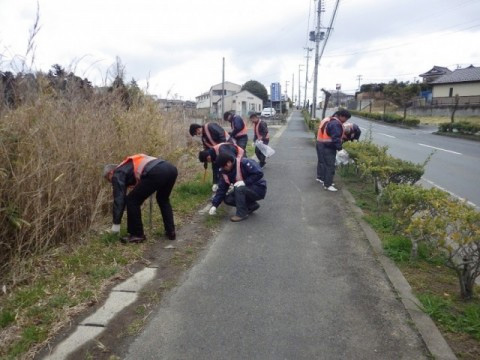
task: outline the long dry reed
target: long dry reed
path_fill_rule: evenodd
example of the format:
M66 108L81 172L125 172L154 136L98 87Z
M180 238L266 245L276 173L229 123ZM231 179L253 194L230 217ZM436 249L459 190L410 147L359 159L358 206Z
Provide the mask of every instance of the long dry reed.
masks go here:
M111 190L101 176L103 165L107 163L119 163L124 157L136 153L144 153L170 160L177 164L186 147L186 131L184 122L176 113L161 113L155 102L147 97L127 110L120 100L112 94L96 94L87 99L59 97L54 94L38 96L33 104L22 106L14 110L3 111L0 115L0 279L4 284L25 281L11 272L12 264L46 251L54 246L78 240L80 234L89 229L99 218L104 219L111 209Z

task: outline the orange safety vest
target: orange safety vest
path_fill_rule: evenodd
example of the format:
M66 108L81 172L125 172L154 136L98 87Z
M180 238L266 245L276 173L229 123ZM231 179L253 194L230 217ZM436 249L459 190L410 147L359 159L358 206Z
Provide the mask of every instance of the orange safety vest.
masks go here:
M208 128L208 125L211 123L208 123L203 126L203 130L208 139L209 143L205 143L206 146L210 148L211 148L217 144L213 139L210 132ZM225 130L225 139L229 138L228 137L228 134Z
M143 171L147 163L151 161L156 160L156 158L143 154L138 154L127 157L116 168L120 167L129 161L133 162L134 171L134 175L137 183L139 182Z
M317 137L317 141L327 143L332 141L331 137L327 134L326 129L327 123L332 120L335 120L339 122L342 126L342 133L341 138L345 137L344 136L344 129L343 125L340 121L340 120L334 117L328 117L323 119L320 123L318 130Z
M244 149L235 144L230 143L228 142L224 142L226 143L221 143L214 146L213 147L214 150L217 156L218 156L220 151L220 147L223 145L231 146L231 145L235 146L235 147L237 151L237 160L242 158L244 155Z
M240 163L241 165L241 157L237 157L239 156L237 154L236 165L236 176L235 178L236 182L241 181L243 181L243 176L241 170ZM227 175L223 173L222 175L225 182L229 185L230 185L230 181Z
M247 127L246 123L242 118L242 120L244 124L244 126L241 131L236 134L235 137L239 137L242 136L247 135ZM232 117L231 126L232 131L234 128L233 122L234 122Z
M254 123L254 130L257 140L261 140L263 138L260 134L258 129L260 124L260 121L256 122L258 123ZM267 131L267 135L265 137L266 140L269 140L269 134Z

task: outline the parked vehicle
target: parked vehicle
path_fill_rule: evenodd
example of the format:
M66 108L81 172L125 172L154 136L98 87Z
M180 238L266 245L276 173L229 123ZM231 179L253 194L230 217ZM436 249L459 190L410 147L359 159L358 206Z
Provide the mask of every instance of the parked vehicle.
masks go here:
M263 117L271 117L276 115L276 112L274 108L268 107L270 108L263 108L263 109L260 116Z

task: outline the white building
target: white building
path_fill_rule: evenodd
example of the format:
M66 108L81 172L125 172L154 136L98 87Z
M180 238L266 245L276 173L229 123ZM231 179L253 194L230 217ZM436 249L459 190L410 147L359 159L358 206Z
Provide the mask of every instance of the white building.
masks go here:
M262 111L263 105L263 100L246 90L244 90L231 95L224 98L225 110L222 107L222 102L220 98L215 105L213 103L213 107L217 114L222 114L226 111L233 111L234 113L243 117L248 117L250 113L254 112L258 113Z
M210 109L209 112L212 115L216 115L216 108L213 106L222 98L222 86L224 91L224 97L232 95L241 91L241 85L236 84L226 81L223 86L222 83L218 84L212 86L209 91L202 94L196 97L197 109Z

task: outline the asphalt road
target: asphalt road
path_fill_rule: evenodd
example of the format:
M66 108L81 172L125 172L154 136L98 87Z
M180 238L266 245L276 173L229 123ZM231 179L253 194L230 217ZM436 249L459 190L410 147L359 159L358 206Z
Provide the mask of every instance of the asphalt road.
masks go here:
M277 152L268 162L265 173L268 183L268 193L259 210L241 223L227 223L195 266L188 271L179 285L166 296L150 322L139 337L131 344L123 359L391 359L427 359L426 350L417 333L410 326L405 310L395 295L359 226L340 193L330 193L323 190L315 180L316 157L312 135L306 132L300 113L296 111L286 130L278 141L272 143Z
M423 163L433 151L434 153L427 165L426 170L421 182L426 186L435 186L447 191L457 197L466 199L474 205L480 208L480 142L436 135L432 134L438 127L421 127L417 129L406 129L382 124L353 116L350 121L359 125L362 130L362 138L370 132L374 143L381 145L388 145L390 155L406 160L418 163Z

